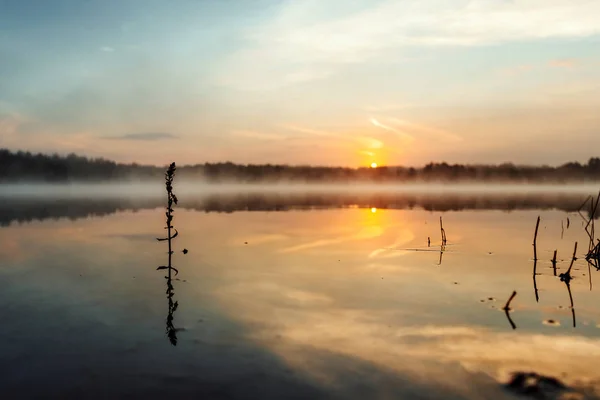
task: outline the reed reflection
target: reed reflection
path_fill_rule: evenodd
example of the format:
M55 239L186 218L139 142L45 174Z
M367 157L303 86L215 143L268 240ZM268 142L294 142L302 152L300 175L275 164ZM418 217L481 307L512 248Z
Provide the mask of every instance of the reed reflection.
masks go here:
M167 288L166 292L168 300L168 312L166 320L166 334L170 342L174 346L176 346L178 341L177 334L177 330L174 325L174 314L178 307L178 302L173 300L175 292L172 282L171 272L172 268L168 270L168 275L165 277L167 281Z

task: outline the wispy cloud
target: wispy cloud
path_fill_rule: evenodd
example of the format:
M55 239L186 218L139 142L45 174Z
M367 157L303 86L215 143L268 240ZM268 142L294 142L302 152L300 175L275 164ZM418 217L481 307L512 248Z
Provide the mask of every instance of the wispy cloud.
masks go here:
M289 130L296 132L312 135L320 136L335 137L342 137L341 133L310 128L293 125L282 125L281 128Z
M579 64L578 60L570 58L563 58L561 59L555 59L550 61L549 64L551 67L564 68L571 68L575 67Z
M367 136L357 137L357 141L370 149L379 149L383 147L384 143L381 141L377 139L370 137Z
M173 134L161 132L144 132L140 133L134 133L126 134L115 136L106 137L107 139L124 140L129 140L152 141L163 140L178 139L179 137Z
M370 149L379 149L384 147L384 142L373 137L353 134L346 132L328 131L290 125L285 125L283 128L300 133L311 136L332 138L359 144ZM372 152L368 151L362 154L373 154Z
M339 13L330 11L343 9L347 1L334 0L326 2L308 1L284 2L272 20L248 30L245 38L250 45L232 56L223 72L229 81L245 86L259 88L263 85L287 84L294 81L316 79L336 72L335 65L365 62L370 59L389 60L392 54L400 54L409 46L439 47L444 46L478 46L555 38L573 38L590 36L600 33L600 2L589 1L576 3L570 0L533 0L525 2L475 0L468 3L437 0L385 0L374 6L369 1L359 11Z
M282 140L286 139L287 136L270 133L246 130L235 130L230 133L234 136L242 138L262 140L275 141Z
M367 106L366 105L365 110L369 112L385 112L401 110L414 107L416 106L412 104L381 104L383 105L379 105L375 106L373 105Z
M104 46L100 48L101 51L106 52L113 52L116 50L112 47L108 46Z
M399 127L404 130L412 133L414 137L417 137L419 133L428 135L432 135L438 138L454 142L463 140L463 138L449 131L437 128L422 124L420 124L396 118L389 118L390 123L394 125Z
M390 126L384 124L374 118L370 118L370 120L371 124L382 129L393 132L413 142L414 138L412 135L411 135L403 131L401 131Z
M376 226L370 226L362 229L355 234L343 236L335 238L321 239L306 243L284 248L279 251L281 253L287 253L303 251L312 249L346 242L371 239L383 235L383 228Z

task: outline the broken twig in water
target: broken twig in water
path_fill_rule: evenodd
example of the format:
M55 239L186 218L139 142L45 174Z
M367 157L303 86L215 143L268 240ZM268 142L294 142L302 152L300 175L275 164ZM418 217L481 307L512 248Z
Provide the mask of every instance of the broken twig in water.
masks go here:
M510 304L511 302L517 294L516 290L515 292L514 290L513 292L507 301L504 307L503 306L503 310L510 310Z
M570 272L573 266L575 259L576 261L577 242L575 242L573 254L570 265L568 269L565 273L561 273L559 276L561 280L562 281L567 283L568 284L571 280L572 278Z
M444 245L445 246L447 241L446 236L445 229L444 231L443 225L442 218L440 215L440 225L442 241L442 245Z
M536 302L539 302L539 292L538 292L536 276L537 276L536 270L537 266L537 260L534 260L533 274L533 281L534 291Z
M540 216L537 217L537 218L534 236L533 243L534 258L533 261L534 261L533 268L533 283L536 302L539 302L539 295L538 293L536 277L537 273L537 260L538 262L537 253L537 237L540 221Z
M576 325L576 318L574 306L574 303L570 286L570 282L569 281L565 281L567 288L570 301L570 310L571 308L573 326L575 329Z
M537 260L537 237L540 221L540 216L538 216L537 219L534 236L533 242L534 256L534 260Z
M516 329L516 325L512 319L510 315L510 304L514 298L517 294L518 293L514 290L503 309L508 320L513 330Z

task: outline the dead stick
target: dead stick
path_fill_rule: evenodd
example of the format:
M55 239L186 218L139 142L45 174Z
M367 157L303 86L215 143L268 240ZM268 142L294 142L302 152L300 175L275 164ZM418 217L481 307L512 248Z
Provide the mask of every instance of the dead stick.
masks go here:
M537 237L540 220L540 216L538 216L537 220L536 225L533 243L534 253L534 260L537 260L537 244L536 246L537 241Z
M440 225L442 241L442 244L446 245L446 238L445 231L443 227L442 217L440 215Z
M556 276L556 271L557 259L556 261L557 255L557 250L554 250L554 253L552 261L554 276Z
M573 266L574 262L576 259L577 242L575 242L575 244L573 254L569 268L566 274L569 275L570 275L570 272Z
M515 291L513 291L512 295L511 295L503 309L503 310L507 311L510 310L510 304L513 299L517 294L517 292Z

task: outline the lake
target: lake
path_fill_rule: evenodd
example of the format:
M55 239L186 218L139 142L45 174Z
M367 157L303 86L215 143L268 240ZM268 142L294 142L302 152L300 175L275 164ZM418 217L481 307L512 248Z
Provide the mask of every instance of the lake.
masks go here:
M209 191L176 188L181 203L175 207L173 223L179 234L174 240L172 298L168 296L166 272L156 268L168 264L167 243L155 240L166 235L163 188L136 190L126 187L78 191L70 185L42 191L6 186L0 189L0 388L3 398L165 398L250 399L427 399L600 398L600 272L585 259L590 240L584 228L590 220L589 201L579 214L580 205L598 188L531 187L454 189L440 186L436 190L355 188L328 190L243 188ZM575 242L579 243L569 282L559 279L571 264ZM538 215L537 262L532 247ZM441 242L440 216L447 239L445 247ZM514 290L509 312L502 310ZM551 261L557 249L556 270Z

